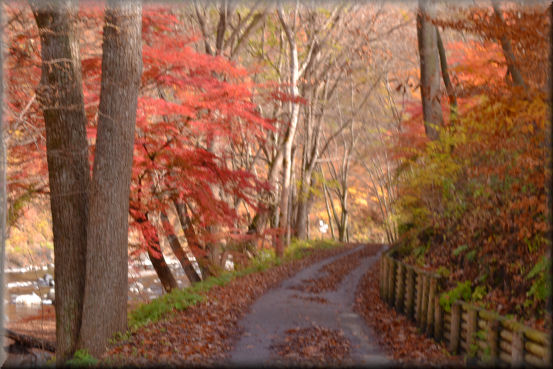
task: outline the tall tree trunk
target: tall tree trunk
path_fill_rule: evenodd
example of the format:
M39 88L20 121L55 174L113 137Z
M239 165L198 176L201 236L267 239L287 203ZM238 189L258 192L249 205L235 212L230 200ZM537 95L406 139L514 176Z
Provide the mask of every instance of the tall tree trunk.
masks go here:
M175 234L174 229L169 220L165 212L166 211L161 211L160 215L163 228L173 252L179 261L190 283L192 284L201 280L200 278L194 269L192 264L188 258L183 248L182 247L178 238Z
M283 178L281 190L280 213L279 227L285 232L278 239L276 247L276 252L277 256L282 257L284 252L284 239L288 232L289 223L288 222L288 216L289 210L288 206L290 193L290 184L292 165L292 147L299 118L299 113L300 107L299 102L295 101L291 103L291 110L290 123L288 128L283 146ZM279 19L285 31L289 46L290 82L290 93L293 98L299 97L298 81L299 79L299 70L298 53L295 39L290 28L284 20L281 5L279 2L278 15Z
M437 34L436 27L429 22L426 18L430 13L431 7L428 0L419 0L419 11L417 14L417 27L418 45L420 57L420 72L421 76L420 83L421 96L423 108L423 116L426 134L431 140L435 140L439 138L438 127L443 125L443 116L441 108L440 77L440 66L439 55L437 47Z
M87 249L86 280L82 323L79 346L86 349L93 355L100 355L105 349L106 345L115 332L127 330L128 256L128 222L130 187L136 117L137 100L142 70L142 41L141 37L142 7L140 2L120 1L108 1L105 13L105 24L103 32L103 43L101 92L98 116L98 131L92 181L90 191L90 206Z
M90 179L86 133L86 119L83 98L79 46L74 26L77 8L72 1L52 2L30 1L34 16L40 32L42 60L42 73L37 95L43 112L46 129L46 143L55 257L56 341L56 360L59 365L72 355L76 349L81 323L86 271L88 205L88 192Z

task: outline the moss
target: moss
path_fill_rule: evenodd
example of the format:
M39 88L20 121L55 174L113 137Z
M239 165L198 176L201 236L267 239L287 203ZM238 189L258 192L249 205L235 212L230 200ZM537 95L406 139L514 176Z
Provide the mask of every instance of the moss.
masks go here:
M93 356L89 354L87 350L82 349L77 351L76 351L72 358L65 363L67 366L72 367L87 367L96 365L98 363L98 359L94 358Z

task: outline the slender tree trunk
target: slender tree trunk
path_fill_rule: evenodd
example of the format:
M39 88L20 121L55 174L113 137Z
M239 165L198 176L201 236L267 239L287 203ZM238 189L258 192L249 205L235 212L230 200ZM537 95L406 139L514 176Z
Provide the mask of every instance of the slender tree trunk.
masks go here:
M291 164L291 168L290 191L288 197L288 203L287 207L288 211L288 217L286 222L288 226L286 227L286 231L285 246L289 245L291 238L291 230L292 220L297 216L296 211L294 204L296 204L297 195L297 191L296 186L293 184L296 183L294 165L293 160ZM292 153L292 158L294 158L294 149Z
M517 66L516 60L510 41L506 36L504 32L500 39L501 46L505 57L507 62L508 71L510 75L515 86L524 87L526 90L526 85L519 69ZM499 4L497 0L492 0L492 4L496 18L504 26L504 21Z
M163 254L158 243L156 246L150 247L150 245L147 249L147 253L149 258L160 281L165 292L169 293L174 289L178 288L178 284L166 262Z
M344 194L341 200L342 206L341 220L340 235L340 242L347 242L349 241L348 232L348 224L349 218L348 214L349 212L347 206L347 188L345 188Z
M86 271L88 204L88 194L90 179L88 156L88 144L86 138L86 118L83 99L79 46L74 26L77 8L71 1L53 2L30 1L40 33L42 60L42 73L37 95L43 112L46 128L46 142L54 244L55 265L56 333L56 363L61 364L75 352L81 323Z
M450 107L450 121L454 122L457 112L457 100L455 92L453 85L449 76L447 60L445 49L438 29L436 28L437 41L437 45L439 53L440 61L442 76L446 89L448 96Z
M188 246L194 254L194 249L203 249L198 239L189 216L188 217L186 206L183 202L174 201L175 208L176 208L180 223L184 233L187 240Z
M79 346L86 349L93 355L100 355L105 349L106 345L115 332L127 330L128 258L128 222L130 187L136 117L137 100L142 70L142 41L141 37L142 7L140 2L120 1L108 1L105 13L105 24L103 34L102 78L98 117L98 132L96 142L96 153L90 193L90 205L89 222L87 230L88 240L87 247L90 251L87 255L86 281L82 323Z
M421 96L423 108L423 117L427 136L432 140L439 139L438 127L443 125L443 116L441 108L440 77L440 72L439 55L437 47L437 28L424 18L429 14L431 8L428 0L419 0L419 11L417 14L417 27L418 45L420 57L420 66L421 78L420 82Z
M164 210L160 214L163 228L173 252L179 261L187 277L191 284L198 282L201 280L192 265L180 243L178 238L175 234L174 229L169 220Z
M292 147L299 118L299 113L300 107L299 102L291 102L291 116L289 125L283 147L283 178L281 190L280 213L280 218L279 225L285 233L277 240L276 251L277 256L282 257L284 252L284 239L288 231L289 224L288 221L288 215L289 211L288 207L290 192L290 183L292 167ZM293 98L299 97L298 81L299 79L299 70L298 53L295 39L289 26L285 23L282 11L279 3L278 14L279 18L282 25L285 30L289 46L290 58L289 62L290 66L290 91Z
M298 207L296 223L295 229L296 237L301 240L308 238L308 225L310 210L312 205L313 199L313 194L311 190L314 184L313 183L312 169L308 167L304 174L300 187L297 204Z
M188 215L185 203L173 200L182 229L184 233L185 237L187 241L188 247L196 259L197 261L203 258L205 253L204 248L200 243L193 226L189 216ZM210 274L209 270L200 266L202 273L202 278L204 278Z
M262 196L262 198L258 202L258 207L259 209L256 213L248 229L248 234L254 234L259 235L263 231L270 217L271 211L271 206L266 206L271 203L271 200L276 198L276 188L273 188L270 192ZM272 186L276 182L282 163L282 158L283 156L282 151L280 149L271 166L267 180Z
M143 236L147 241L147 253L149 258L164 289L167 293L176 288L178 288L178 284L166 262L160 245L159 236L157 230L153 224L145 218L145 220L141 227L143 232Z
M331 232L331 236L334 241L335 239L335 235L333 223L329 204L329 197L331 202L333 200L332 199L327 187L325 183L323 183L323 196L324 194L326 213L327 211L328 222Z

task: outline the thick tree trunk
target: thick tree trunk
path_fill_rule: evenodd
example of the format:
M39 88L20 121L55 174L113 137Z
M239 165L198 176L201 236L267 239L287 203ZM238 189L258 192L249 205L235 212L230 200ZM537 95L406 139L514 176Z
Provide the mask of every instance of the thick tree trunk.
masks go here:
M128 256L128 222L131 170L133 155L137 100L142 70L142 58L141 21L142 7L140 2L120 1L109 1L106 9L103 38L102 75L97 136L93 175L90 192L90 205L89 222L87 230L88 240L88 247L83 317L79 346L87 349L91 355L98 355L103 352L108 341L115 332L127 330Z
M80 59L78 42L73 24L76 16L76 7L71 1L55 2L46 2L32 1L31 5L40 33L42 60L42 75L37 94L44 116L46 128L46 142L54 242L56 294L56 355L57 363L62 363L74 353L81 325L82 310L86 271L88 194L90 178L88 158L88 145L86 137L86 119L83 100Z
M173 252L179 261L184 271L184 272L191 284L197 282L201 280L200 278L194 269L192 264L188 258L183 248L182 247L178 238L175 234L174 229L169 220L165 212L163 210L160 215L163 228Z
M417 15L417 27L418 45L420 57L420 67L421 77L420 82L421 96L423 108L423 117L427 136L432 140L439 139L438 127L443 125L443 116L441 108L440 77L440 66L439 55L437 45L437 34L436 27L425 18L431 10L429 0L419 0L419 11Z

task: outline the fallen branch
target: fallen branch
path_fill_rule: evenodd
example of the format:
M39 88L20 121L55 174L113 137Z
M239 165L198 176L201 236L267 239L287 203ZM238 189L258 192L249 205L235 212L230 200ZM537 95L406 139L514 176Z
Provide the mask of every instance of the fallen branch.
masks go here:
M27 335L18 333L13 331L9 329L5 329L5 336L15 341L19 344L29 348L36 348L51 352L55 352L55 345L48 341L42 339Z

